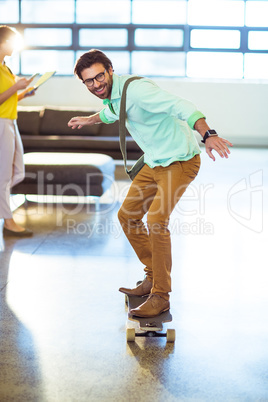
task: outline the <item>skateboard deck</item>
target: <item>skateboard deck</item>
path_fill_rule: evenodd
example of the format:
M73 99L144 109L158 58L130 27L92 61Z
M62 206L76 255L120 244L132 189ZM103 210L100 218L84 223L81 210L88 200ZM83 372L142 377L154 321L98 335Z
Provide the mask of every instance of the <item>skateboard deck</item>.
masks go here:
M163 333L163 323L172 322L172 316L169 310L160 314L160 315L153 317L139 317L131 314L129 310L136 308L145 302L148 296L127 296L126 300L128 307L128 320L137 322L139 327L140 332L136 332L134 328L127 328L127 342L135 341L135 337L166 337L168 342L175 342L175 330L171 329L167 329L167 331Z

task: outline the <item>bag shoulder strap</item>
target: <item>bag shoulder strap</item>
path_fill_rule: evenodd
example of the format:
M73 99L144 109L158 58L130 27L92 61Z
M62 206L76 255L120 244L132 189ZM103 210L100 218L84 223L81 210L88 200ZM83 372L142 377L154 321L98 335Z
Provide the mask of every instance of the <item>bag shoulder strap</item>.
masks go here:
M126 93L128 85L134 80L140 79L144 77L133 76L126 80L126 81L124 85L122 93L120 106L119 123L119 131L120 147L124 162L125 169L127 173L131 172L127 170L127 161L126 140L126 129L125 125L126 117Z

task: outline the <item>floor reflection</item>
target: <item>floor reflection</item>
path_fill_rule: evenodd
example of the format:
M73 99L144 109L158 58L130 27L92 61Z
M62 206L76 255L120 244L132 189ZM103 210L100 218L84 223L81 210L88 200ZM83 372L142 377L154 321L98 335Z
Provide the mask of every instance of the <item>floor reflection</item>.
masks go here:
M117 290L121 286L133 286L143 275L142 268L119 227L117 213L120 204L118 200L111 205L103 203L99 213L95 212L94 205L87 205L74 209L75 205L41 205L29 203L16 210L15 219L35 232L32 239L3 239L0 255L0 338L1 342L0 381L0 400L55 402L78 401L177 401L251 401L268 399L267 379L268 359L267 344L268 334L267 313L268 305L266 255L268 205L267 201L268 185L266 174L268 150L233 150L231 159L213 163L204 156L200 175L172 216L173 265L171 305L173 320L169 327L176 329L176 343L172 345L162 338L138 338L135 343L126 343L126 328L127 314L123 295ZM210 231L204 231L205 224L210 224ZM239 190L235 196L233 189L238 185ZM264 203L260 203L260 191ZM260 231L259 219L263 224ZM254 176L260 170L262 175Z

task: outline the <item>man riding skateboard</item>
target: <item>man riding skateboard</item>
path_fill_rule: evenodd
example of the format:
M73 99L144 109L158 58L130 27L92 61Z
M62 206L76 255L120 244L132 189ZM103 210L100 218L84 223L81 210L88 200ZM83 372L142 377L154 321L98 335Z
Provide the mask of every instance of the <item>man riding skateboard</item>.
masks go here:
M168 227L171 213L190 183L195 179L200 167L200 149L192 130L198 131L205 145L207 154L215 161L213 149L223 158L228 158L230 142L218 136L215 130L211 130L207 123L204 115L189 101L167 92L158 87L156 83L146 77L130 83L127 93L126 110L127 114L126 125L127 129L144 153L144 166L135 177L127 195L118 213L118 217L125 234L140 260L145 266L145 278L141 284L132 289L121 287L119 291L128 295L149 295L145 302L129 312L140 317L151 317L156 316L170 308L169 297L171 290L171 248L170 233ZM120 104L123 86L129 76L119 76L114 74L111 60L101 51L93 49L80 57L76 63L75 73L83 82L91 93L103 100L105 107L100 112L88 117L73 117L68 124L72 128L80 128L85 125L92 125L98 123L110 124L119 119ZM147 229L141 219L147 214Z

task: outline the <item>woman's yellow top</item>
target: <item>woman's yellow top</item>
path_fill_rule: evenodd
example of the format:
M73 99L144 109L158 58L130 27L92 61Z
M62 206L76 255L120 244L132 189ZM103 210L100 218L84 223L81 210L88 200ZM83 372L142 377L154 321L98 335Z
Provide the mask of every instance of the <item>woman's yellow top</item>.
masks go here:
M17 109L18 99L17 92L16 92L0 105L0 118L5 118L15 120L13 119L17 119ZM5 64L0 63L0 93L4 92L8 89L15 84L15 77Z

